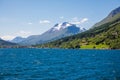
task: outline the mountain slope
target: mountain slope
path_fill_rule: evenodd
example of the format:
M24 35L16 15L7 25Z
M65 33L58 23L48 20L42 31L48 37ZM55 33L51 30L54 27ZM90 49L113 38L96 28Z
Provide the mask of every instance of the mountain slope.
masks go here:
M97 27L106 23L112 22L116 20L120 19L120 13L119 15L120 11L120 7L117 8L110 12L110 14L105 18L101 21L97 23L93 26L94 27L92 28Z
M80 28L73 24L67 22L63 22L65 23L57 24L53 27L41 35L35 35L31 36L24 40L25 41L20 42L20 44L27 45L39 44L51 41L62 38L63 37L69 36L72 35L85 31L85 29L84 28Z
M14 39L9 42L18 43L22 41L26 39L25 38L19 37L15 37Z
M17 45L17 44L5 41L1 39L0 40L0 47L6 46L6 47L10 46L14 46Z
M94 49L92 48L100 49L104 48L105 49L120 49L120 16L117 15L120 15L120 12L115 13L117 14L113 14L115 15L111 17L111 21L109 21L105 23L99 24L99 26L97 26L93 28L92 28L89 30L79 34L72 36L61 39L45 44L39 45L34 46L36 47L43 47L58 48L78 48L87 49L91 48ZM100 21L100 23L103 22L104 20L103 18L103 21ZM116 9L112 11L117 11ZM117 9L119 9L118 7Z

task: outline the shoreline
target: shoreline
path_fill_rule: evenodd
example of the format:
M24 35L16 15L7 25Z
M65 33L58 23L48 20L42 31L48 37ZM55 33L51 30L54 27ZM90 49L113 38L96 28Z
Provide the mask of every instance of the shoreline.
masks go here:
M86 48L82 49L84 48L73 48L75 49L71 48L43 48L31 47L2 47L4 48L0 48L1 49L58 49L71 50L120 50L120 49L102 49L101 47L101 49L89 48L90 49Z

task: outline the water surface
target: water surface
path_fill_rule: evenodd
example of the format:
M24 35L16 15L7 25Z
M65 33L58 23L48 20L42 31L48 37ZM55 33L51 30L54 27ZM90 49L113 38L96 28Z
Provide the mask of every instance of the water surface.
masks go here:
M81 50L63 49L0 49L0 80L120 80L120 50Z

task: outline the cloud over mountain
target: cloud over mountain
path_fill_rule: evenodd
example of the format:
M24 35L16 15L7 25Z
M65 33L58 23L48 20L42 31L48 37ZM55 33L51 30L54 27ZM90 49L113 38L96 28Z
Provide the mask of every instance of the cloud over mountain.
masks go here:
M45 24L52 23L48 20L40 20L39 23L41 24Z
M79 21L77 17L73 18L73 21L70 23L78 25L84 23L88 21L88 18L84 18L80 20Z

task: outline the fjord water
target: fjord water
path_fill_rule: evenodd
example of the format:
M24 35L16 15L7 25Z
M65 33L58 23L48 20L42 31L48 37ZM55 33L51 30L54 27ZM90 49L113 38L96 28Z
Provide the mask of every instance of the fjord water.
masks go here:
M120 80L120 50L81 50L63 49L0 49L0 80Z

